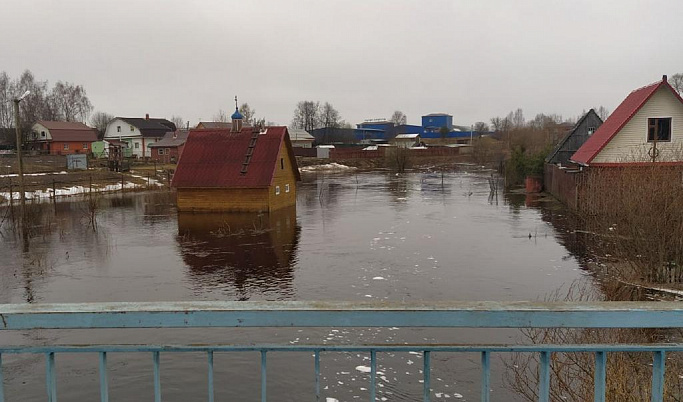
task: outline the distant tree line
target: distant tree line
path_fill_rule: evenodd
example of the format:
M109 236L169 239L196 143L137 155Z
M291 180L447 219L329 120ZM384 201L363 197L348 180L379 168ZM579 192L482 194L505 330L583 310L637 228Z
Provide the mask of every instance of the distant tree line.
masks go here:
M24 137L28 134L32 125L39 120L85 122L93 109L92 105L83 86L67 82L58 81L54 86L50 87L47 81L41 81L36 79L30 70L26 70L17 78L12 78L4 71L0 72L0 128L2 132L0 139L7 143L14 145L15 141L13 130L15 123L15 118L13 108L13 100L26 91L30 91L30 95L23 99L20 105L20 113L21 127Z

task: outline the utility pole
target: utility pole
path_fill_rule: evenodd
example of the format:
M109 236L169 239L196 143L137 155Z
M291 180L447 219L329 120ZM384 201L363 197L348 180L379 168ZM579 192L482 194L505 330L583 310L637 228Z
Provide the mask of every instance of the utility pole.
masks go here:
M14 104L15 120L16 142L16 147L18 168L18 172L20 192L20 197L21 215L22 219L24 218L25 208L25 190L23 172L22 145L22 140L20 124L19 104L28 93L28 91L19 98L13 100Z

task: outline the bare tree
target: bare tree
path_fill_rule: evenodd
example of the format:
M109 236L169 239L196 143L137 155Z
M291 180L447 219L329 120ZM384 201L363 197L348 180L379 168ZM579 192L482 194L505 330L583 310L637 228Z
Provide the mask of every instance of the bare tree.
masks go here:
M90 119L90 125L95 128L98 133L98 139L103 139L106 128L109 122L114 119L114 116L105 112L100 112L98 111L93 114Z
M474 124L474 131L479 134L486 133L490 132L489 131L489 126L484 122L478 122Z
M327 128L338 128L340 125L340 114L329 102L325 102L320 111L320 123L322 127Z
M524 116L523 111L520 107L514 111L514 115L511 111L512 118L511 119L512 123L515 128L520 128L524 127L526 122Z
M213 116L213 121L218 122L230 122L230 116L227 112L223 110L219 110L218 113Z
M679 73L672 75L668 80L669 84L680 94L683 94L683 74Z
M93 107L86 94L84 87L80 85L75 85L68 82L64 82L58 81L48 96L48 105L53 108L55 117L61 120L68 121L78 121L82 122L86 121L93 108Z
M293 127L310 131L316 128L320 127L320 107L319 102L309 101L299 101L295 109L292 124Z
M12 92L12 83L10 78L7 73L3 71L4 72L0 72L0 128L8 128L13 126L13 121L12 100L14 96Z
M180 129L186 126L184 125L186 124L184 120L181 116L176 115L172 115L170 119L171 122L175 125L177 129Z
M394 123L394 125L403 125L407 124L407 118L405 114L402 111L396 110L392 115L391 119L390 117L390 122Z
M255 125L256 121L256 110L251 108L248 103L243 103L239 108L240 113L243 115L243 120L245 124L251 125Z
M601 106L593 108L598 116L604 121L609 117L610 113L610 111L605 107L601 105Z

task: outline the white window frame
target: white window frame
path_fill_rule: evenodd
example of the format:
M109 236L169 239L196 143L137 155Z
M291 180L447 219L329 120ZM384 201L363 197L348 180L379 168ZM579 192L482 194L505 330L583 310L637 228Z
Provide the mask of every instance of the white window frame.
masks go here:
M140 149L140 144L139 142L135 142L134 144L134 148L136 149Z
M63 145L63 150L69 150L69 143L65 142Z
M88 144L89 143L85 142L83 143L82 144L82 148L84 149L88 149Z
M134 126L130 125L130 131L132 132L136 131L135 130Z
M280 186L276 186L275 189L275 193L276 197L278 195L280 195Z
M288 193L290 192L290 186L289 184L285 184L285 192Z
M164 155L164 148L158 148L158 155Z

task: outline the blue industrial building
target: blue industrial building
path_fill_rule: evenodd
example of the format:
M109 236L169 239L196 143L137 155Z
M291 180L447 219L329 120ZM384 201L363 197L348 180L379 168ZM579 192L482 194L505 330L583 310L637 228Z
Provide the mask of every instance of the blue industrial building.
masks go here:
M390 140L399 134L418 134L423 138L447 138L468 139L474 134L469 131L465 131L453 125L453 116L445 113L435 113L422 116L422 125L400 125L396 126L391 122L383 120L368 121L358 124L354 132L354 137L359 141L367 141ZM441 132L443 127L447 127L448 131L444 136Z

